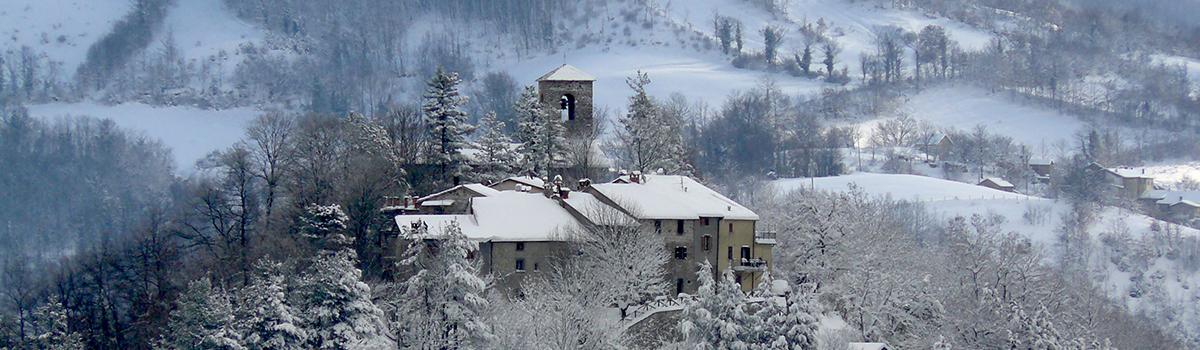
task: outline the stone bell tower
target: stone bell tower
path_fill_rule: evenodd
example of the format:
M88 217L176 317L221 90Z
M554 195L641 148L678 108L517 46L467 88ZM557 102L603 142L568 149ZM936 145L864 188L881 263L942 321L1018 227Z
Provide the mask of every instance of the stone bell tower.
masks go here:
M576 137L588 133L593 125L593 84L595 77L573 66L565 64L537 79L540 98L543 106L558 113L568 132L568 137Z

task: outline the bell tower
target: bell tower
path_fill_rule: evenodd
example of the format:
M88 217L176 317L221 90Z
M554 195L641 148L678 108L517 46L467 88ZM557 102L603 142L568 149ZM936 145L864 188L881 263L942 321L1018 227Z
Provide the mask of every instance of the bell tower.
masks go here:
M593 85L595 77L573 66L565 64L538 78L538 88L541 102L545 107L559 115L568 133L568 137L575 137L588 133L593 125Z

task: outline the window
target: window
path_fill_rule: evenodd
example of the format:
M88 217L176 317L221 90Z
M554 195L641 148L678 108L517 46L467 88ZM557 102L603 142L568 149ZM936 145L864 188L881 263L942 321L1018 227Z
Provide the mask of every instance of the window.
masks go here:
M750 259L751 257L751 251L749 246L742 246L740 251L742 260L743 259Z
M525 271L525 260L523 259L516 259L515 266L516 271Z
M676 283L676 294L680 294L683 293L684 281L685 280L681 278L677 278Z
M729 223L728 226L728 231L731 235L735 232L734 231L733 223Z
M536 271L540 271L539 265L536 261L533 266L533 270Z
M705 235L701 237L701 242L702 250L707 251L711 250L711 236L709 235Z
M727 259L733 260L733 248L732 246L728 246L727 249Z
M684 234L684 229L685 223L684 225L684 220L678 220L677 223L676 232L679 236L680 235Z
M654 224L655 233L661 234L662 232L662 224L661 220L656 220L655 219Z
M675 258L678 259L682 260L687 258L687 248L685 247L676 247L675 250Z
M521 242L517 242L519 243L516 243L516 247L515 250L518 251L524 251L525 249L525 243Z
M706 226L710 225L709 224L709 218L706 217L702 217L700 221L701 221L701 225Z
M735 282L739 285L743 284L742 283L742 275L740 274L736 274L735 277Z

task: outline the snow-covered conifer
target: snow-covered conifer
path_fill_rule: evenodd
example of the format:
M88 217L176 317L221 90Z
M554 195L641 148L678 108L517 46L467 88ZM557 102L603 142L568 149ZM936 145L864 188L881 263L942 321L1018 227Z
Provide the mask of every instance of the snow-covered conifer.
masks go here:
M477 141L479 153L475 170L480 181L484 183L490 183L504 179L513 174L516 157L511 147L512 141L504 132L505 127L503 123L497 120L495 112L489 112L480 120L480 128L478 132L482 132Z
M526 87L518 99L514 106L519 124L516 140L521 144L518 150L523 166L523 171L539 175L549 175L549 169L558 161L563 159L568 149L565 134L565 128L559 120L542 105L540 98L535 88L531 85Z
M263 259L256 266L257 275L251 284L240 290L238 296L238 315L240 327L243 331L242 339L247 349L275 350L298 349L305 349L306 332L302 329L294 308L288 305L285 280L282 264Z
M746 297L734 279L731 271L725 270L720 281L716 281L712 276L712 266L706 260L700 267L697 276L700 284L696 296L696 300L687 304L682 312L679 330L684 334L686 346L691 349L703 350L712 349L748 349L753 343L751 332L755 320L753 315L748 315L744 308Z
M781 350L816 349L817 322L816 315L816 302L811 294L801 288L782 298L774 297L768 297L756 314L757 318L762 321L759 325L759 333L757 339L763 349Z
M36 331L33 337L34 348L46 350L64 350L83 349L84 345L81 336L69 330L67 311L58 299L53 297L35 310L33 315Z
M303 329L308 335L306 348L321 349L389 349L395 346L386 335L386 326L382 311L372 302L370 287L360 280L362 272L355 266L357 257L351 249L343 248L333 252L325 252L315 259L302 278L298 291L298 299L303 309L302 320Z
M411 231L407 234L411 243L401 263L417 272L403 284L403 293L394 297L392 302L396 304L394 319L397 338L402 348L433 349L485 349L492 335L482 314L487 304L484 294L486 283L479 275L479 266L467 258L472 248L470 242L456 224L452 224L434 237L426 237L427 233L422 229ZM436 252L430 252L426 242L436 245ZM431 242L424 238L435 238Z
M423 111L431 143L430 160L439 167L443 177L447 181L465 174L470 168L461 150L467 146L466 136L470 134L474 128L467 122L467 114L462 110L467 101L466 97L461 95L459 91L460 80L457 73L445 72L439 67L434 76L428 83L428 87L424 95L425 102L423 106Z
M305 209L305 213L300 217L301 225L301 232L306 236L320 243L324 244L328 243L333 245L326 248L332 248L337 245L348 243L343 233L347 227L348 217L337 204L326 205L310 204Z
M171 349L243 349L235 329L233 309L228 296L224 289L213 286L210 279L206 277L189 283L187 290L178 297L176 310L172 312L165 332L157 345L158 348Z

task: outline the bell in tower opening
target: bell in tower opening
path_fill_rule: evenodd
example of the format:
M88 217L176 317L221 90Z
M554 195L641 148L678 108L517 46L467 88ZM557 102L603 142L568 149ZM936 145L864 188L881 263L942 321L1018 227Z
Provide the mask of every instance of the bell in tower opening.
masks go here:
M593 126L593 84L596 78L573 66L565 64L538 78L538 87L541 103L548 107L557 106L560 117L571 137L589 133Z

